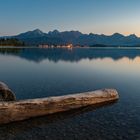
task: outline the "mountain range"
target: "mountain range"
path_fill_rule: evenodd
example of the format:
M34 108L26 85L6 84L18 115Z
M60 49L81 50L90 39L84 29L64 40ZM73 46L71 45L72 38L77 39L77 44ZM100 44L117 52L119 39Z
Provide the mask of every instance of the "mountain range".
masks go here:
M139 46L140 44L140 38L133 34L126 36L119 33L115 33L112 35L108 35L100 34L102 35L90 33L91 34L84 34L78 31L68 31L60 32L57 30L51 31L47 33L45 33L38 29L32 31L30 31L13 36L6 37L9 38L14 38L18 39L22 41L27 45L37 45L41 44L56 45L61 45L68 44L70 43L74 45L87 46L94 46L98 45L111 46Z

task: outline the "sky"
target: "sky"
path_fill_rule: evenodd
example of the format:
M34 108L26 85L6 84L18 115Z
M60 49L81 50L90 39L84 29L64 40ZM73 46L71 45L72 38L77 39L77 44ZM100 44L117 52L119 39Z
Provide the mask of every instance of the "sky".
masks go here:
M10 35L14 35L31 30L39 28L41 30L45 32L51 31L55 29L62 31L78 30L84 33L90 33L105 34L110 35L117 32L121 33L125 35L131 34L135 34L140 37L140 0L0 0L0 36Z

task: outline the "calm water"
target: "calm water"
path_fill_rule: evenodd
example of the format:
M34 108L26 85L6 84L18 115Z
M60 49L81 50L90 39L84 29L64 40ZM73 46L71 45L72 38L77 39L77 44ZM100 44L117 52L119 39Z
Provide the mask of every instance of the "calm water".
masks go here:
M92 108L88 108L67 113L58 114L16 123L0 126L0 140L5 139L9 140L17 139L24 140L31 139L36 140L40 139L59 140L65 139L69 140L81 140L79 139L88 140L128 140L140 140L140 49L75 49L71 50L61 49L41 49L33 48L31 49L0 49L0 81L7 83L16 94L17 99L38 98L42 97L67 94L94 90L102 88L114 88L118 90L120 97L119 101L114 104L96 109Z

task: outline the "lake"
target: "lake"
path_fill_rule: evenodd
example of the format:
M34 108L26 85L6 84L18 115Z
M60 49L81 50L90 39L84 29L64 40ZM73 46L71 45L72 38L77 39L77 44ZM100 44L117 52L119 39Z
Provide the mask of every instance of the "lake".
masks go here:
M8 48L6 49L0 48L0 80L6 83L16 94L17 99L39 98L44 97L71 94L105 88L115 88L119 93L120 97L119 101L113 104L98 108L87 108L48 116L20 122L18 122L0 126L0 139L15 140L25 140L29 139L40 140L48 139L53 140L60 140L64 139L71 140L94 140L140 140L140 49L115 49L111 48L106 49L82 48L77 48L69 50L67 49L50 49L28 48Z

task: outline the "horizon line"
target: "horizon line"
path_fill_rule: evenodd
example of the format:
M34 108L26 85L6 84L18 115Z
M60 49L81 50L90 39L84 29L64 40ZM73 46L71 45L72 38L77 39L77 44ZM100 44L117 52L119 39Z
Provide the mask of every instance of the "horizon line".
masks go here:
M29 30L17 33L16 35L13 34L9 35L0 35L0 37L8 37L12 36L10 37L15 36L22 34L22 33L31 32L37 30L38 30L44 33L49 34L47 33L52 32L56 30L57 31L61 33L64 32L70 32L74 31L75 32L79 32L86 35L94 34L95 35L100 35L111 36L115 34L119 34L125 36L135 35L136 37L140 38L140 36L134 33L124 34L125 33L115 32L114 33L112 32L111 34L101 33L97 33L91 32L85 33L81 31L77 30L72 30L74 29L70 30L61 30L55 29L48 31L44 32L44 31L38 28L30 30Z

